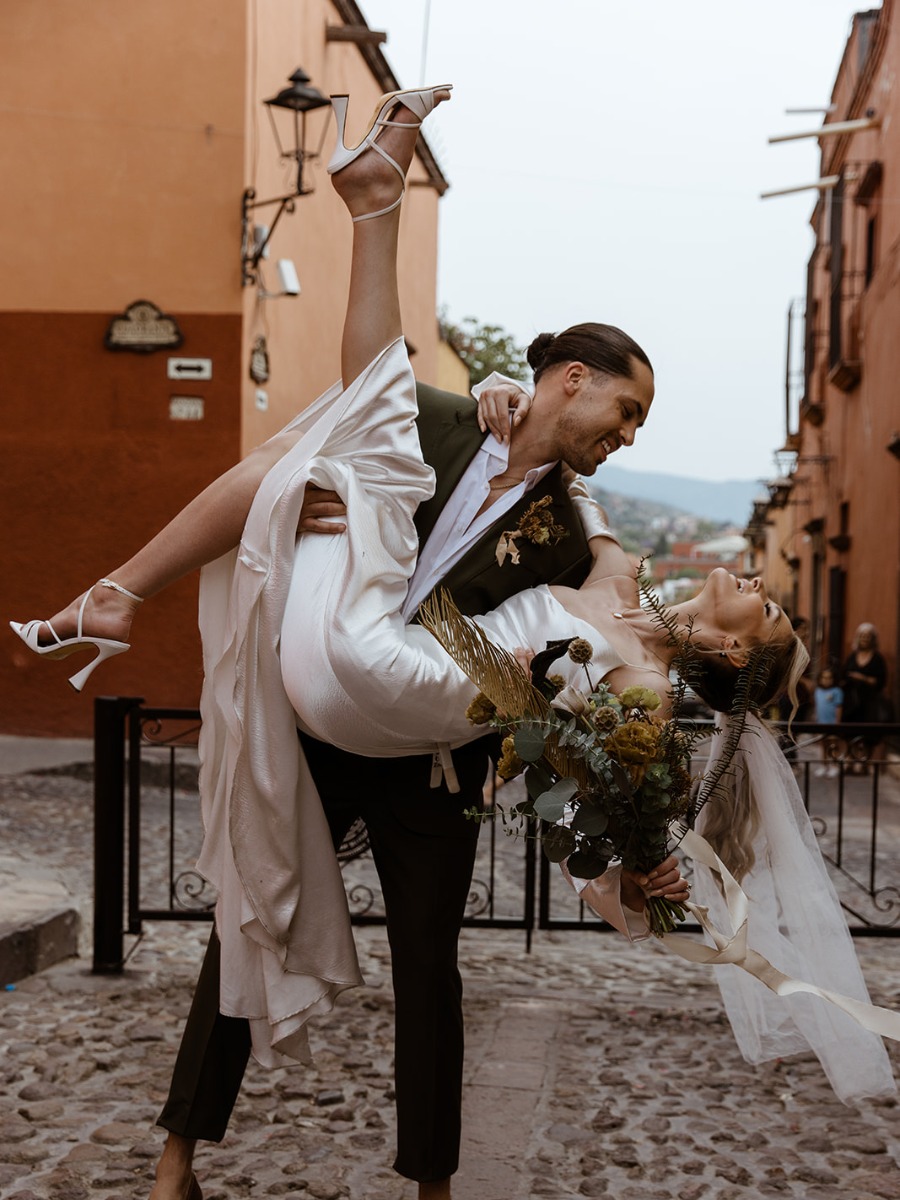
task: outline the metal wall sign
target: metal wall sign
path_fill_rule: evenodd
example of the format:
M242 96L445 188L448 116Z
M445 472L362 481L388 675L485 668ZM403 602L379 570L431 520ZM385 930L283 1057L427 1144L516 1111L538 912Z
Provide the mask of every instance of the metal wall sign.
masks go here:
M212 380L212 360L208 358L188 358L170 357L167 361L167 378L172 379Z
M250 355L249 373L252 381L261 384L269 381L270 366L266 338L259 335L255 340Z
M151 301L139 300L129 305L123 313L113 318L104 338L104 344L108 349L144 353L165 349L175 349L183 343L183 335L174 318L165 314Z
M204 419L204 401L201 397L171 396L169 403L169 415L171 420L194 421Z

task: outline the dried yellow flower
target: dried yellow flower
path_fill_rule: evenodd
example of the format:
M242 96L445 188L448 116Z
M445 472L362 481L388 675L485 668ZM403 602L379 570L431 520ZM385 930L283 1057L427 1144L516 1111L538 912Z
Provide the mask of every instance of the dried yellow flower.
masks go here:
M568 535L569 531L561 524L555 521L551 515L552 497L548 495L532 503L523 515L518 524L518 528L522 535L535 544L540 545L548 544L555 545Z
M516 543L517 539L524 538L536 545L555 545L569 535L569 530L563 525L553 519L550 511L553 501L549 494L533 502L525 512L514 530L507 530L502 533L497 545L495 553L498 564L502 566L508 556L515 565L520 561L520 553Z
M513 779L524 771L526 765L516 752L514 742L514 735L510 734L503 739L501 756L497 766L497 773L502 779L507 780Z
M658 752L661 734L659 727L640 721L629 721L612 732L604 741L604 749L623 765L646 765L654 760Z
M495 716L496 708L492 701L482 692L478 692L466 711L466 720L475 725L487 724Z
M642 686L633 686L623 690L619 695L619 700L624 709L643 708L650 713L660 707L661 699L656 691Z

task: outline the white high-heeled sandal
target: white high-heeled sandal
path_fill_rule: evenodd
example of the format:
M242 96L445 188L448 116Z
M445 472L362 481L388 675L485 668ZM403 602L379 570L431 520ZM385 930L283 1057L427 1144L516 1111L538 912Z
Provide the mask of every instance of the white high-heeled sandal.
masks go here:
M10 627L34 653L49 659L63 658L87 646L94 646L98 652L97 656L85 667L70 678L69 683L79 693L96 667L102 662L129 649L130 643L109 639L87 636L83 635L83 620L84 610L94 586L101 586L110 588L141 604L143 599L112 580L102 579L85 593L78 611L77 630L75 638L60 639L49 621L37 619L24 624L10 621ZM55 641L44 645L39 642L40 628L45 625Z
M401 180L401 192L396 201L381 210L352 217L353 222L371 219L390 213L399 206L405 193L406 173L399 165L375 140L382 128L392 126L417 130L436 105L435 92L452 90L452 85L446 84L423 89L399 91L386 94L379 100L369 127L359 144L353 148L345 146L344 137L349 98L346 94L331 95L331 102L335 113L338 129L337 143L327 168L328 174L335 174L347 166L367 150L373 149L394 168ZM399 105L403 105L419 118L418 123L387 120L387 115Z

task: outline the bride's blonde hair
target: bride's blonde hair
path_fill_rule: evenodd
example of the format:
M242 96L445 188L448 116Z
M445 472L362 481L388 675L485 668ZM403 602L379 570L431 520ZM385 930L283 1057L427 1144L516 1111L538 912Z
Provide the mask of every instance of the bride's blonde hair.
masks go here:
M754 684L753 695L749 697L750 707L759 710L765 710L777 701L782 694L787 694L792 704L792 717L798 706L797 686L809 662L809 655L800 638L794 634L779 646L769 642L757 644L765 649L769 662ZM704 647L695 640L692 649L700 654L690 657L690 686L715 712L731 712L742 667L736 665L719 651Z

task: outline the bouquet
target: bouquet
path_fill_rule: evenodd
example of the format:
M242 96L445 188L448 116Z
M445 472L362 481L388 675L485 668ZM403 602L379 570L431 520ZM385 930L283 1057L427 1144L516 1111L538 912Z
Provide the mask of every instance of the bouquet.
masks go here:
M532 660L530 678L511 655L491 643L477 625L461 615L445 592L423 606L422 621L481 690L468 710L469 720L498 728L505 734L498 772L507 779L523 772L528 798L514 807L512 815L524 822L533 816L542 820L541 847L551 861L564 863L571 876L590 880L602 874L614 857L626 868L648 872L668 855L670 830L678 822L690 824L693 816L691 758L694 744L701 733L679 726L678 714L685 684L675 684L672 716L666 720L655 714L662 702L656 691L632 686L616 695L606 684L592 682L588 668L594 650L584 639L574 638L552 643ZM645 911L651 932L658 936L672 931L687 914L678 903L650 896ZM548 668L564 654L584 666L585 687L563 686L563 680L548 675Z

